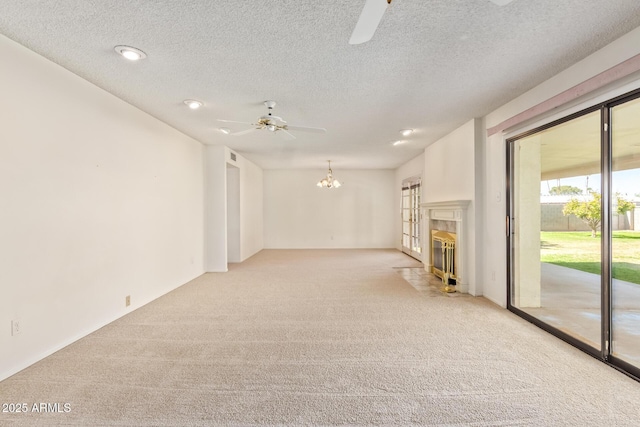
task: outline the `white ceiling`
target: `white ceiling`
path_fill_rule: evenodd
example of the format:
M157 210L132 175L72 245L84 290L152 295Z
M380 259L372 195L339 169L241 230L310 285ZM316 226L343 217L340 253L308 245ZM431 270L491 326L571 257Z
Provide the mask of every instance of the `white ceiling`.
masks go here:
M323 168L330 158L335 169L358 168L394 168L420 154L425 147L472 118L481 117L640 25L640 4L639 0L516 0L502 8L486 0L393 0L371 42L350 46L348 42L365 0L274 0L268 1L224 0L64 0L0 0L0 32L198 140L206 144L225 144L264 168ZM327 134L295 133L297 140L289 141L265 130L235 137L220 133L217 118L252 122L267 111L262 102L268 98L278 102L274 112L293 125L327 128ZM137 47L149 55L145 60L131 64L115 53L113 47L122 44ZM389 143L400 138L399 129L416 128L406 144L394 147ZM189 97L203 101L206 107L191 112L182 102ZM236 132L248 128L242 125L225 125Z

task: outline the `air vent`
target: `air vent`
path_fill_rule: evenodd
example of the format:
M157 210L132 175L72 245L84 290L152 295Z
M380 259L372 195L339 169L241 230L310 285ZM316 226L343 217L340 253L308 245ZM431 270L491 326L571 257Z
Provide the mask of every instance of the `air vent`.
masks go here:
M230 158L232 161L236 161L236 154L232 152L230 152Z

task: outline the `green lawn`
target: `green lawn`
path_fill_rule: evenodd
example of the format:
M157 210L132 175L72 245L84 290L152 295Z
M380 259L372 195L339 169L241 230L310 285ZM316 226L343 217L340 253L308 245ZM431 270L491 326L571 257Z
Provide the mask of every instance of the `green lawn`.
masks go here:
M600 275L601 240L599 232L596 238L591 238L591 232L541 232L541 261ZM640 284L640 231L614 231L612 239L613 278Z

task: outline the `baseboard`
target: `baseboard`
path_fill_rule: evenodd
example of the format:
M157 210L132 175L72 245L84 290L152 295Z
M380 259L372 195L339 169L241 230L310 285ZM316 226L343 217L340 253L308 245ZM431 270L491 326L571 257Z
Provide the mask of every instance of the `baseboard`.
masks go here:
M101 321L88 328L87 328L54 346L43 351L32 357L26 359L0 373L0 382L16 374L43 359L87 336L105 326L119 319L175 290L204 274L199 272L196 276L179 285L164 291L159 295L151 298L138 304L130 306L125 311L117 313L106 320Z

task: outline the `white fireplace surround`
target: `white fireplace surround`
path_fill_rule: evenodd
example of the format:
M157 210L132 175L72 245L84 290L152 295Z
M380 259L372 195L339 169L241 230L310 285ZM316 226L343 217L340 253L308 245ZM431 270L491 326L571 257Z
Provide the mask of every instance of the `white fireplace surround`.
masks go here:
M468 293L469 287L469 283L467 275L468 267L468 250L466 241L467 211L471 200L451 200L453 201L431 202L420 203L422 214L422 229L426 238L430 239L433 220L455 222L456 244L456 272L457 278L456 291L464 293ZM431 246L430 242L423 242L424 253L423 262L427 271L431 272Z

